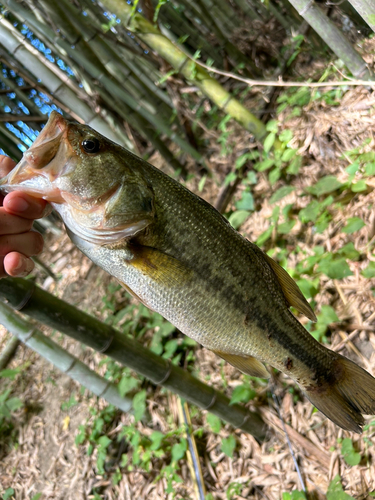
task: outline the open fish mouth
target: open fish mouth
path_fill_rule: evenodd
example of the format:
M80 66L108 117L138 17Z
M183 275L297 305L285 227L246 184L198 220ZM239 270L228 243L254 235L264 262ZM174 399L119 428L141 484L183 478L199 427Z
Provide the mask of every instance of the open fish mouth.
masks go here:
M44 198L50 201L60 202L61 198L59 191L52 184L53 180L61 173L61 165L57 162L53 161L58 154L63 138L67 131L68 124L64 118L54 110L51 114L47 123L36 139L33 144L24 154L20 162L5 177L0 180L0 188L2 192L7 193L22 188L23 191L28 192L34 196Z

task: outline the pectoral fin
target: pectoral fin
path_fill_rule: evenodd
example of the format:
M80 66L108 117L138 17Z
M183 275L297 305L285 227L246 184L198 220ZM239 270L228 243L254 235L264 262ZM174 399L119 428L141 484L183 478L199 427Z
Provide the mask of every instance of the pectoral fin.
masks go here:
M151 247L131 245L129 248L133 254L133 258L127 262L152 279L166 286L182 286L192 277L193 271L177 259L163 252Z
M285 270L276 262L264 252L264 256L269 264L276 275L280 284L285 297L289 305L295 307L299 312L303 314L309 319L315 323L317 319L311 307L305 298L295 282Z
M121 281L119 279L119 283L126 289L126 291L130 294L140 302L146 307L153 311L153 309L142 299L127 285Z
M263 378L269 378L270 374L263 364L255 358L251 356L243 356L225 353L219 351L213 350L213 352L244 373L248 374L252 376Z

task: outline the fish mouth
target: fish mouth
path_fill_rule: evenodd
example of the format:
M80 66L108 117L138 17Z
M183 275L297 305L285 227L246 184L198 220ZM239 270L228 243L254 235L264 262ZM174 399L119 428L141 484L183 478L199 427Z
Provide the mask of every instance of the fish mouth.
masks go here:
M57 162L53 162L59 152L62 140L68 129L68 123L58 112L54 111L51 114L47 123L36 139L33 144L24 154L20 162L5 177L0 180L0 190L6 193L20 189L34 196L58 203L63 201L59 190L51 184L61 173L61 165Z

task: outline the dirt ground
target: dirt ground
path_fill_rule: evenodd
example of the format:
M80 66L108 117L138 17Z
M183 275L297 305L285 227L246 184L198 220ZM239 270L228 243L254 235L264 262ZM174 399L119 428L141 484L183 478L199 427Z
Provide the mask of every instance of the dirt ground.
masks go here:
M261 444L248 434L224 425L219 433L213 433L208 425L206 412L192 412L192 428L205 431L197 439L201 467L207 491L214 499L241 498L277 500L284 493L302 489L296 464L311 498L325 498L330 482L339 473L345 492L357 499L370 498L375 489L375 426L371 416L365 420L370 424L361 436L341 430L313 408L303 396L294 398L293 383L280 373L275 385L258 388L257 398L249 405L258 409L269 426L265 441ZM108 404L95 397L27 348L20 346L9 368L29 364L18 377L12 393L23 401L25 407L14 414L15 438L0 447L0 494L13 487L15 499L30 499L39 492L43 500L103 498L108 499L157 499L172 498L173 494L166 494L166 479L157 477L166 459L154 460L148 473L139 467L123 468L121 477L115 485L110 474L99 474L96 467L97 451L88 456L88 444L75 445L75 438L81 425L93 419L92 409L100 411ZM335 281L322 274L315 309L318 313L323 305L332 305L340 321L330 326L330 343L332 348L349 357L375 375L375 315L374 280L365 278L360 272L373 260L375 181L369 177L366 191L358 193L340 210L336 211L326 230L321 234L314 232L311 225L302 226L299 221L287 237L287 248L294 248L297 243L310 256L315 245L323 245L327 251L336 251L351 241L362 259L348 262L353 275ZM349 163L344 153L370 140L366 147L368 151L374 150L375 98L371 88L349 88L337 106L330 106L323 101L314 101L304 107L301 115L293 117L287 111L282 118L283 127L293 130L295 144L304 158L304 165L293 181L296 190L280 201L281 208L290 202L302 206L308 201L300 196L303 188L313 184L322 176L331 174L344 181L347 176L345 169ZM35 273L37 282L45 289L99 317L108 316L102 300L114 280L93 265L76 250L64 234L58 236L47 233L46 248L41 258L59 277L57 283L38 268ZM136 426L146 436L156 429L164 433L179 426L176 396L147 384L147 406L150 417ZM242 376L235 368L221 362L213 353L197 346L195 366L202 380L230 395L233 389L241 384ZM220 185L235 159L248 145L248 136L233 125L233 150L224 160L214 136L209 161L217 173L215 179L208 179L200 195L212 202L217 198ZM268 227L273 208L267 200L282 184L270 185L266 173L261 173L254 188L255 210L240 229L253 242ZM83 347L73 340L55 334L54 339L98 372L104 375L103 356ZM176 498L197 499L187 460L179 461L183 482L175 485ZM354 448L362 457L358 465L348 466L341 452L341 439L351 437ZM349 217L361 217L366 225L352 235L337 231ZM108 436L114 439L123 425L133 422L133 415L119 414L109 427ZM237 445L232 459L221 451L222 439L234 434ZM124 291L115 294L118 305L129 300ZM2 329L0 333L0 351L10 336ZM294 253L288 260L288 268L295 267L298 257ZM270 391L276 393L280 402L279 409L270 395ZM198 180L193 179L188 186L197 192ZM75 404L64 406L74 395ZM128 447L125 452L132 458L132 448ZM102 496L94 496L94 487ZM241 186L233 200L240 196Z

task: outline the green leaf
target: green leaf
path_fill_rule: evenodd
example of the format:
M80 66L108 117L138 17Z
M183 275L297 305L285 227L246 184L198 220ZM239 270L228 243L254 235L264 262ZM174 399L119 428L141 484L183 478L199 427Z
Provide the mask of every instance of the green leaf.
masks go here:
M220 418L215 415L211 413L208 413L206 417L207 422L209 425L213 433L219 433L222 427Z
M276 120L270 120L266 125L266 129L268 132L272 132L277 133L278 129L278 121Z
M347 234L351 234L359 230L365 226L364 222L361 218L357 217L351 217L353 218L348 218L346 226L342 229L343 232Z
M248 385L243 384L236 387L235 388L232 393L232 396L230 401L230 405L236 404L237 403L242 402L246 403L252 399L256 396L256 391L255 391L247 386Z
M34 495L31 499L32 500L38 500L42 497L42 493L38 493Z
M256 243L259 247L260 246L266 242L271 236L273 231L273 227L272 225L257 238Z
M339 319L335 311L331 306L327 305L322 305L320 314L318 316L318 321L327 325L334 323L339 322Z
M6 401L6 405L10 412L14 412L15 411L23 406L23 402L17 397L12 397L14 398L11 398Z
M275 203L283 198L288 195L296 189L292 186L284 186L280 188L270 197L269 202L271 204Z
M304 223L311 222L309 221L315 222L319 215L322 209L321 205L318 201L314 200L313 201L309 203L306 207L301 210L300 211L298 215L299 219Z
M353 497L344 492L340 480L340 476L336 475L329 485L327 493L327 500L355 500Z
M350 175L354 176L357 172L359 170L360 166L359 162L354 162L345 169L346 172Z
M282 500L306 500L306 496L304 492L303 491L295 490L290 493L283 493L282 496Z
M297 175L299 171L302 164L302 160L301 156L295 156L294 158L289 165L286 170L287 173L293 175Z
M274 143L276 138L276 134L272 132L265 138L264 143L264 149L265 153L268 153L271 149Z
M361 456L360 453L356 452L353 446L352 440L349 438L345 438L342 442L341 451L343 455L343 457L346 463L351 466L354 466L359 464L361 460Z
M375 175L375 162L370 162L372 163L367 163L365 166L365 172L367 176L371 176Z
M352 192L361 192L367 190L367 186L365 180L361 180L356 183L351 185L351 188Z
M287 234L292 230L296 223L296 220L292 219L294 220L289 220L285 222L280 224L277 226L277 230L279 234Z
M225 185L229 185L232 182L236 180L237 176L235 172L230 172L226 177L224 183Z
M268 178L271 185L274 185L280 177L281 176L281 172L279 168L274 168L269 174Z
M303 278L299 280L298 279L297 284L304 296L308 299L313 298L318 292L319 280L310 280Z
M247 177L246 179L247 183L252 184L256 184L257 182L257 177L256 173L252 170L248 172Z
M248 153L247 153L240 155L235 161L235 168L238 169L242 167L246 162L248 159Z
M345 277L350 276L353 274L350 269L347 262L346 262L345 258L334 259L325 259L320 262L317 268L319 272L326 274L329 278L336 279L341 279Z
M180 442L173 445L171 454L172 456L172 462L176 462L184 457L187 450L187 440L183 437Z
M288 162L296 155L297 151L296 149L286 149L283 153L281 159L284 162Z
M234 212L229 216L228 220L234 229L237 229L243 224L250 214L251 213L245 210L239 210Z
M370 261L368 265L361 273L365 278L374 278L375 276L375 261Z
M293 137L293 132L289 129L284 129L279 135L279 140L282 142L286 143L290 142ZM288 160L283 160L286 161Z
M338 254L342 255L344 257L353 261L358 261L360 256L360 254L355 248L353 242L349 242L340 249L338 250Z
M14 380L17 375L21 372L22 372L23 368L21 367L17 367L19 368L11 369L5 369L1 371L0 372L0 377L8 378L12 380Z
M307 191L314 195L319 196L330 193L336 190L342 186L342 184L336 177L328 175L322 178L313 186L307 188Z
M118 385L118 389L121 396L122 397L123 397L128 393L134 389L138 387L139 381L133 377L125 376L123 376L120 381Z
M200 180L198 186L198 191L201 192L202 192L207 179L207 177L205 174Z
M255 164L254 167L257 171L261 172L266 170L273 166L275 161L274 160L273 158L268 158L260 162Z
M150 446L150 450L154 451L158 450L161 446L164 438L165 437L163 433L159 431L155 431L150 435L150 439L152 443Z
M136 422L140 420L143 416L145 412L146 406L146 391L142 390L135 395L132 402L134 411L134 417Z
M4 499L2 500L8 500L13 495L14 495L15 492L13 488L7 488L4 493L2 498Z
M230 458L234 457L233 456L233 453L236 447L236 441L233 435L231 435L227 438L222 439L221 447L221 451L225 453L224 454Z
M252 193L248 191L244 191L240 200L236 202L236 208L239 210L244 210L253 211L254 209L254 199Z
M178 340L176 339L171 339L165 344L164 349L165 351L162 358L169 359L173 356L176 351L178 347Z

